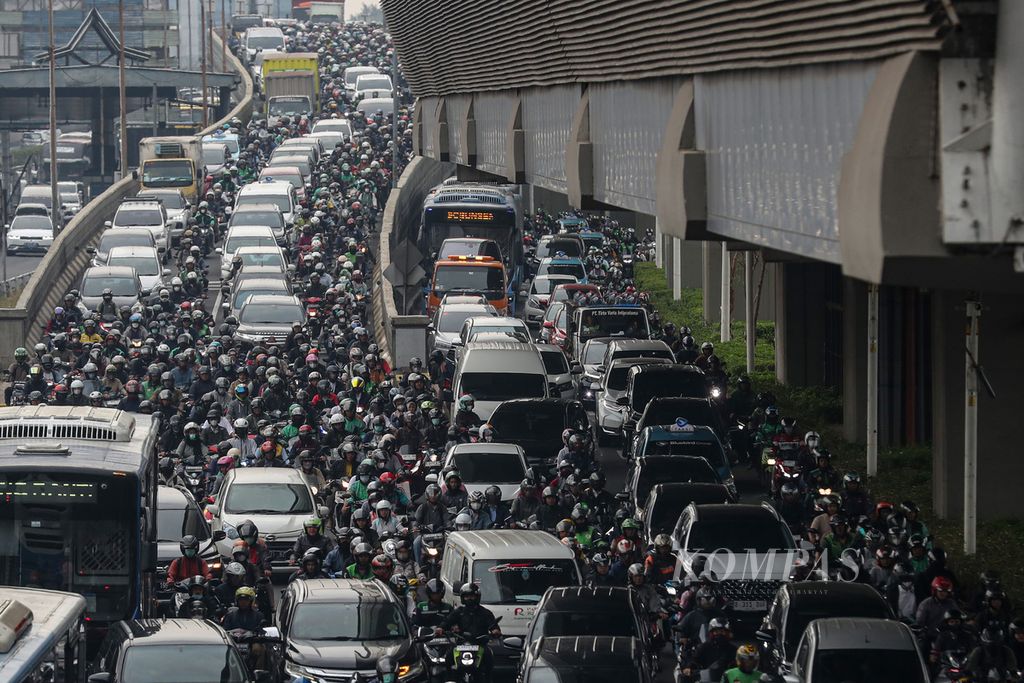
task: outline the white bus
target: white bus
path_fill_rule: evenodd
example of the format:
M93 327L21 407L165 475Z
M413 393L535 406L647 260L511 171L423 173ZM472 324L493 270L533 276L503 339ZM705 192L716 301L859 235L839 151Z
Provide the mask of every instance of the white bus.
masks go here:
M86 600L79 594L31 588L4 587L0 588L0 680L9 683L84 683L86 679L86 641L84 635Z

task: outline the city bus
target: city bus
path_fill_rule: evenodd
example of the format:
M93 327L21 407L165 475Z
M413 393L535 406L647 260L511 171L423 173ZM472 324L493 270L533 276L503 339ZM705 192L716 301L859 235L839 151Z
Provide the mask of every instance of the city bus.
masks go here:
M147 617L152 613L157 547L156 511L157 489L155 449L158 433L158 418L106 408L58 406L0 407L0 584L81 593L86 603L87 636L90 644L97 642L110 624L119 620Z
M87 658L85 647L84 622L86 611L86 600L79 594L39 589L0 586L0 681L7 683L85 683Z
M443 242L447 239L468 237L494 240L498 244L507 275L506 286L510 296L517 292L522 276L523 251L522 240L522 219L516 196L507 187L468 183L460 184L443 184L432 191L424 202L422 217L417 243L421 252L427 256L426 273L434 272L434 262Z

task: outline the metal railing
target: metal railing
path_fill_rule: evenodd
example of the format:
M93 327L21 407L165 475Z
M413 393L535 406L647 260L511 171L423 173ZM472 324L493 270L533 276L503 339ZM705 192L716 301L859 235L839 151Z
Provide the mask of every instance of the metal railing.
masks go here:
M35 270L21 274L0 282L0 297L6 298L25 287L30 280Z

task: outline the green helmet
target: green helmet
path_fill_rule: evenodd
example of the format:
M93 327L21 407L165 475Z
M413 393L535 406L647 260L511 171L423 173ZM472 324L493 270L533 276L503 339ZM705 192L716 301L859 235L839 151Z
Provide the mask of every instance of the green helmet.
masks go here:
M635 529L639 530L640 526L638 522L634 518L630 517L622 521L621 528L622 530L631 529Z
M16 359L22 359L27 358L28 354L27 350L23 347L19 347L15 349L14 355Z
M303 524L304 528L310 527L314 527L318 529L322 528L322 520L317 517L310 517L305 520Z

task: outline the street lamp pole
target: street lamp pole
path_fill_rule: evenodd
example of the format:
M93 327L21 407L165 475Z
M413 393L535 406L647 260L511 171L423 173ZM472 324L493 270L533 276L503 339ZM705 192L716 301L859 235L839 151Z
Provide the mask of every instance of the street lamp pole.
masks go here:
M55 50L53 0L48 0L48 25L49 43L48 47L49 57L49 136L50 176L51 198L51 217L53 226L56 232L58 226L58 221L61 215L58 188L58 177L56 153L57 142L56 123L56 95L55 72ZM6 239L5 237L4 251L6 256Z
M126 100L126 64L124 4L124 0L119 0L119 105L120 113L119 117L120 123L120 163L121 177L124 178L128 173L127 105Z

